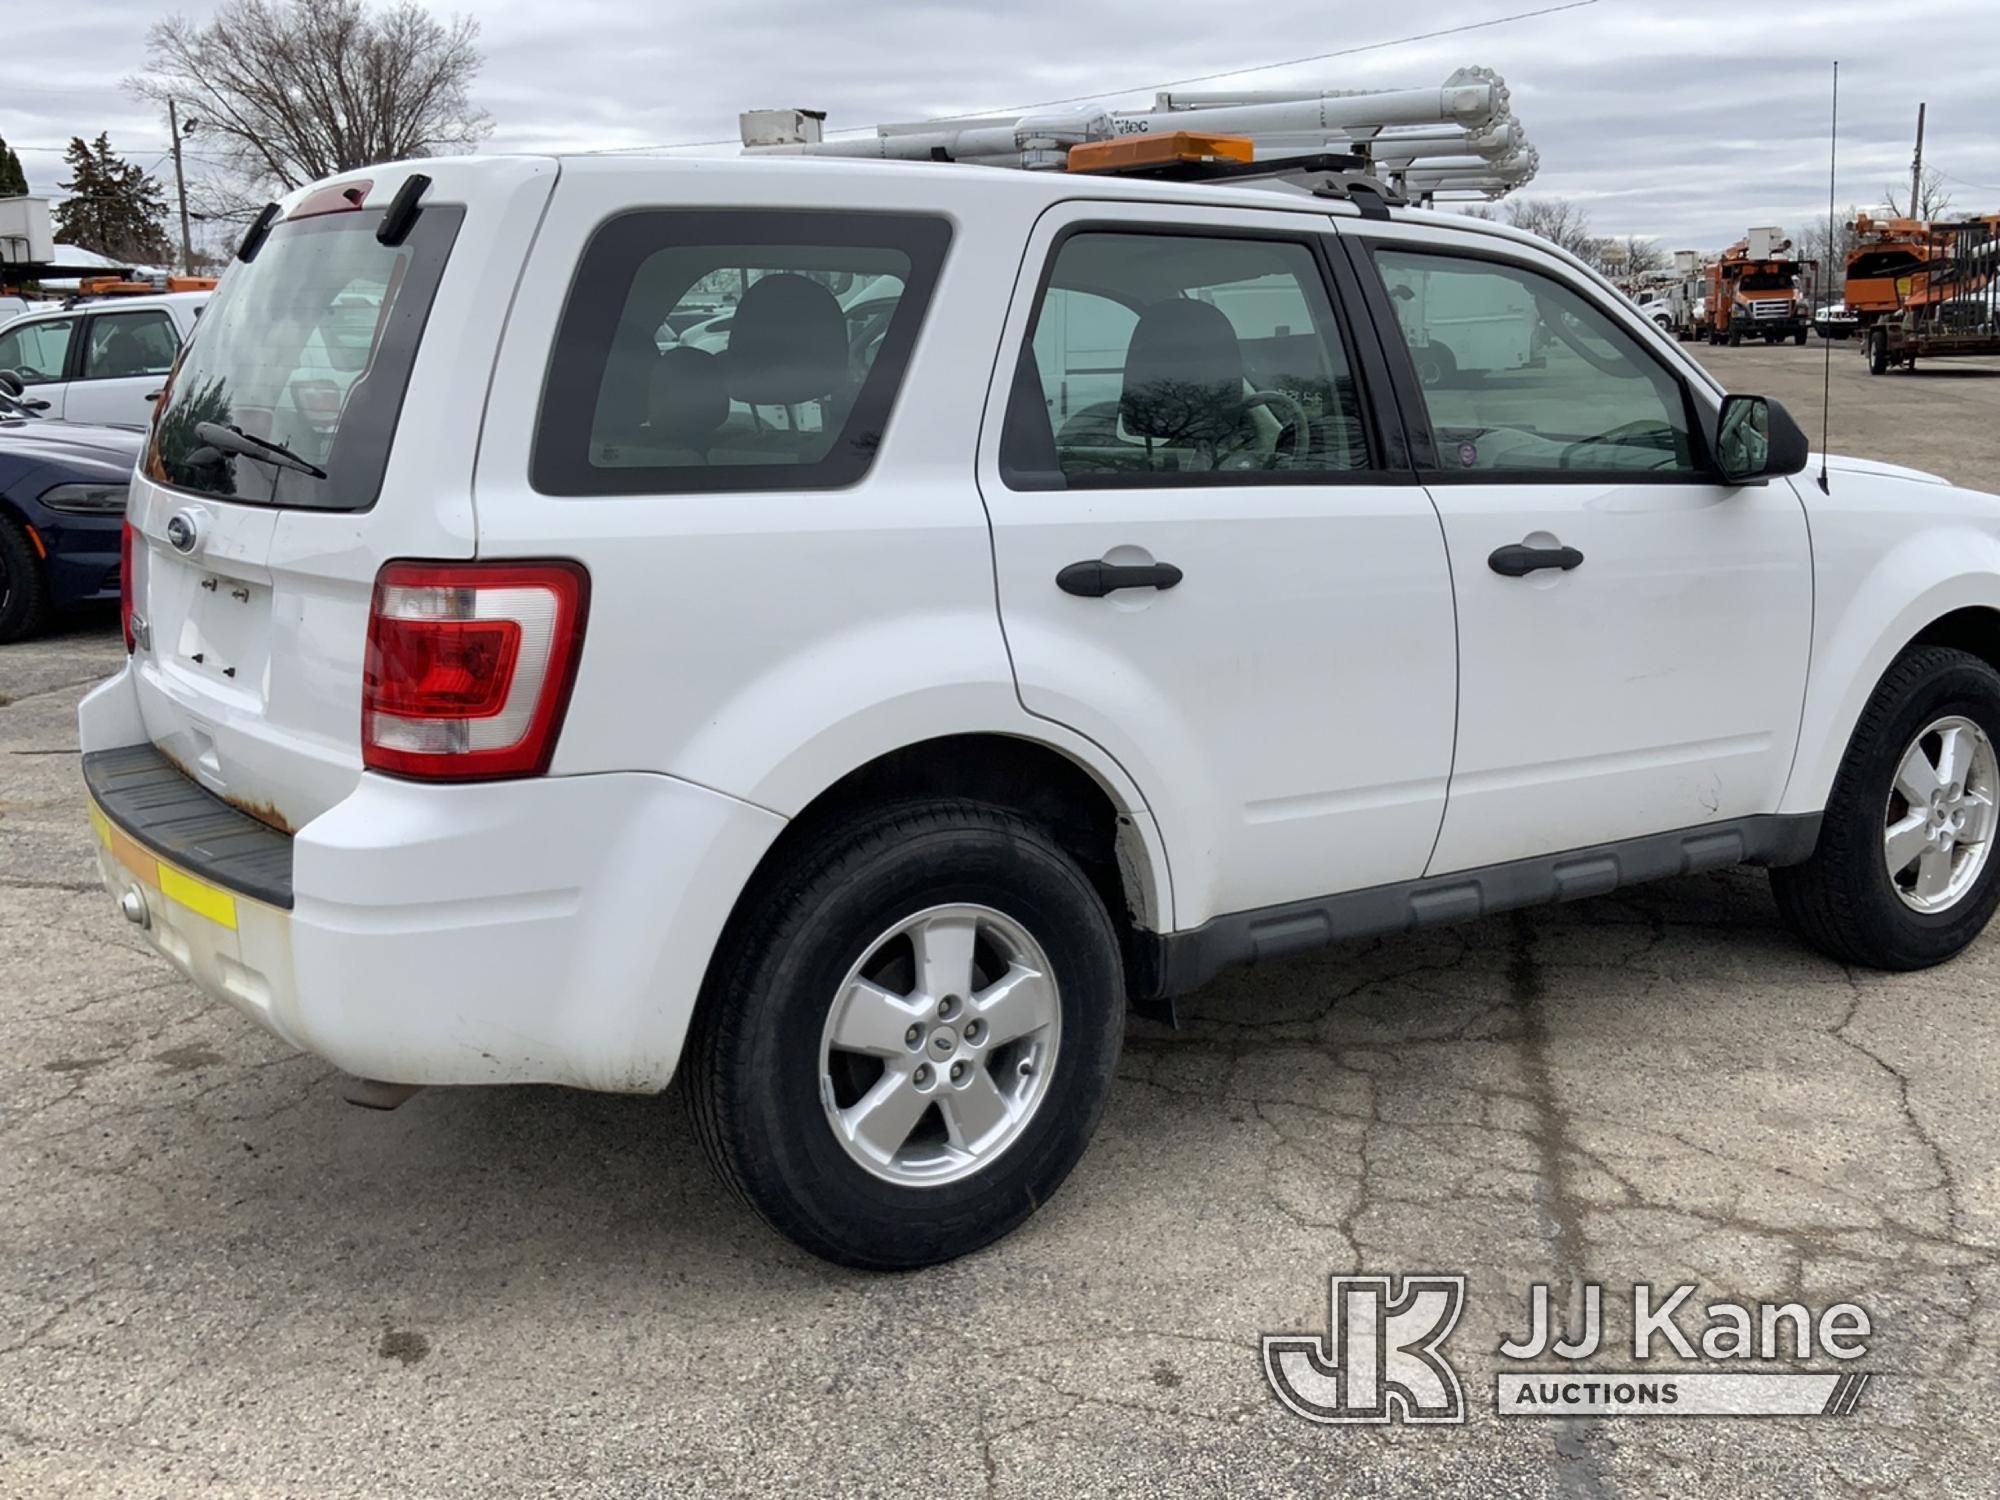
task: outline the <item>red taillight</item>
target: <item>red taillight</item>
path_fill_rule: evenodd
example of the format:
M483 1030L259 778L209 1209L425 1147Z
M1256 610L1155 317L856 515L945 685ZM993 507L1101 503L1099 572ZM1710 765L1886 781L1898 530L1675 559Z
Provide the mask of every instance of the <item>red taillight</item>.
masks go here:
M376 577L364 681L362 745L365 767L404 776L451 780L541 774L549 764L573 683L588 603L588 575L571 562L399 563L387 564Z
M128 518L122 525L120 547L120 616L125 648L129 655L135 651L136 639L133 623L133 605L135 582L133 574L134 529Z

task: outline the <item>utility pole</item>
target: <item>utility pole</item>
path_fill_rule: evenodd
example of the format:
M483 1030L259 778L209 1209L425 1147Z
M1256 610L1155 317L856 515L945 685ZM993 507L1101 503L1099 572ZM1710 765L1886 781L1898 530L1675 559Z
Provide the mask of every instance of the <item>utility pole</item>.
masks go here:
M1909 217L1914 220L1920 217L1920 203L1922 184L1923 141L1926 105L1920 101L1917 123L1916 141L1912 172Z
M182 267L184 272L193 274L190 226L182 158L182 134L179 126L175 101L169 98L169 124L180 219Z

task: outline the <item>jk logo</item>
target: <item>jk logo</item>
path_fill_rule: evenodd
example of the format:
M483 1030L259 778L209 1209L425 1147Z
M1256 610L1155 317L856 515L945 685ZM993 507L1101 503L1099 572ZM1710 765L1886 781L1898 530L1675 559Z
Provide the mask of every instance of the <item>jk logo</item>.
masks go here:
M1402 1277L1400 1295L1392 1296L1391 1277L1334 1275L1330 1279L1329 1339L1307 1334L1264 1335L1262 1345L1265 1375L1281 1401L1296 1414L1318 1423L1464 1423L1465 1404L1458 1376L1439 1350L1461 1315L1465 1290L1464 1276L1412 1275Z

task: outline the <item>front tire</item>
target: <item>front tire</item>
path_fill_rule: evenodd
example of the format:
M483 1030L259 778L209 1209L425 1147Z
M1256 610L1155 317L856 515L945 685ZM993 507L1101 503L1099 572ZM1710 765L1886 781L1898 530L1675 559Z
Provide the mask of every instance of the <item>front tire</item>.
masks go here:
M1834 784L1814 854L1803 865L1771 871L1774 894L1783 918L1808 944L1844 962L1877 969L1908 970L1932 966L1954 957L1981 933L2000 901L2000 862L1992 858L2000 814L2000 673L1969 653L1946 647L1914 647L1895 660L1865 707Z
M41 632L51 614L48 586L37 551L31 546L23 527L5 515L0 515L0 644L28 639Z
M1087 876L1043 829L997 807L929 798L895 805L831 827L795 855L730 924L701 998L684 1074L695 1128L719 1174L775 1228L817 1256L867 1270L908 1270L965 1255L1009 1233L1059 1188L1086 1148L1108 1097L1122 1039L1124 1008L1119 936Z
M1427 387L1450 385L1458 373L1458 365L1451 347L1434 341L1416 354L1416 365L1420 382Z

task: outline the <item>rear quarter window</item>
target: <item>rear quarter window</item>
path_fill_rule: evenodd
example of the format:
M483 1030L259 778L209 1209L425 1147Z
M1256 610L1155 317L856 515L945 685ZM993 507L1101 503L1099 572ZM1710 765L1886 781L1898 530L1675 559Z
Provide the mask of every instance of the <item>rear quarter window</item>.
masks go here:
M757 210L729 211L641 210L616 217L599 228L584 251L559 327L537 426L530 477L542 493L567 496L836 488L862 478L880 445L949 241L949 224L934 216Z

